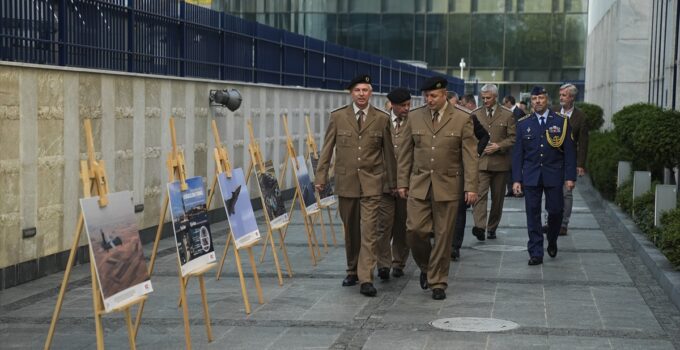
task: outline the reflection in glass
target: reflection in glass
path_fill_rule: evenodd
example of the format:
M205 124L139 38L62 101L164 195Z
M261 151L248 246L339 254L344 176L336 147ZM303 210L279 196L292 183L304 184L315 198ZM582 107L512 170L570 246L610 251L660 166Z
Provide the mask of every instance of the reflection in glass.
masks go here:
M396 59L410 60L412 56L414 24L414 15L411 14L407 15L382 15L382 27L380 31L381 35L379 51L377 47L372 49L371 52Z
M503 67L503 39L504 15L485 15L472 16L472 37L471 58L470 65L477 67Z

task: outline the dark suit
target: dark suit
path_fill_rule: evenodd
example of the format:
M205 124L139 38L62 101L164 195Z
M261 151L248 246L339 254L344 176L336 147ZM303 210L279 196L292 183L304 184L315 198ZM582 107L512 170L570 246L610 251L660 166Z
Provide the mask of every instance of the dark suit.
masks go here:
M576 151L576 167L585 168L589 137L589 129L587 123L585 112L575 107L574 108L569 119L569 123L572 129L572 133ZM564 191L564 205L563 218L561 226L567 229L572 211L573 201L573 197L572 192L565 188Z
M522 109L516 106L515 107L512 111L513 115L514 116L516 121L525 116L526 114Z
M548 213L548 232L547 237L550 242L556 242L558 236L563 214L563 187L566 180L576 181L576 156L569 123L565 123L565 119L549 110L545 127L539 124L538 116L534 113L521 119L518 123L516 130L516 140L513 150L513 160L512 173L513 181L521 183L524 191L528 233L529 237L528 246L528 252L531 257L543 258L543 235L541 229L541 203L544 192L546 197L546 209ZM546 137L546 130L550 137L560 136L565 133L562 145L556 148L550 145Z

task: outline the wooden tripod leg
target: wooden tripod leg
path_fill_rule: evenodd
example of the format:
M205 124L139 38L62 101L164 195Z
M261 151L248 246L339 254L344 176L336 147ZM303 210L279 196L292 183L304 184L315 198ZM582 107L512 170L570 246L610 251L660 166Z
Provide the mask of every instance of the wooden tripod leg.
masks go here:
M188 285L189 280L191 276L192 275L187 275L186 278L183 279L184 287L186 289ZM181 296L178 300L178 307L181 307L181 302L182 304Z
M317 215L318 215L322 233L322 239L324 247L324 253L328 253L329 249L328 248L328 242L327 237L324 220L323 219L323 211L320 207Z
M47 338L44 345L44 350L48 350L50 348L53 338L58 318L63 304L63 300L70 277L70 275L76 254L84 222L83 214L81 213L78 218L76 230L69 257L67 263L64 275L53 314L51 323L49 329Z
M302 214L306 231L308 243L308 247L313 266L316 266L316 259L315 252L312 239L310 234L310 230L308 224L307 218L304 214L304 211Z
M310 228L310 232L315 249L316 249L317 255L319 257L321 256L321 252L319 246L318 240L315 233L313 217L316 215L314 213L313 215L309 215L308 218L310 223L309 228Z
M275 267L276 267L279 284L279 287L283 285L282 273L276 250L275 244L271 227L268 227L268 230L267 239L269 239L271 245L273 257L275 263Z
M206 288L205 287L204 276L202 273L199 277L199 284L201 292L202 301L204 314L204 319L206 326L206 330L208 339L208 343L213 341L213 336L212 332L211 321L209 311L207 300Z
M293 277L292 270L289 260L286 247L285 248L283 230L279 227L278 231L280 239L280 248L282 252L284 259L285 264L286 262L287 273L288 271L288 276L292 278Z
M148 268L148 274L150 278L152 274L154 269L158 248L163 227L165 216L166 215L169 203L169 199L168 196L165 196L159 221L156 233L154 244L152 250L150 261ZM138 332L146 300L143 300L140 304L137 313L134 325L134 334L135 339Z
M227 233L227 238L223 254L221 259L219 265L218 271L216 276L216 280L219 280L221 276L222 271L231 242L232 236L231 238L231 234ZM237 264L240 264L240 261L237 261ZM238 257L238 255L236 252L236 256Z
M238 249L234 249L235 259L236 264L239 277L240 284L243 298L246 314L250 314L251 310L249 301L246 288L244 274L243 275L242 265Z
M263 305L264 301L264 300L261 286L255 263L253 252L251 247L246 247L248 253L251 266L256 287L258 298L258 302Z
M136 350L136 344L134 335L134 331L131 318L130 308L128 306L124 311L127 330L128 330L129 345L131 350Z
M216 191L218 179L218 175L215 175L213 182L211 186L209 194L207 200L206 204L206 208L209 210L213 197Z
M185 337L185 345L187 350L191 350L191 337L189 320L188 307L186 297L186 292L184 279L181 275L181 268L180 270L180 275L179 279L180 285L180 296L182 308L183 320L184 329Z
M95 322L96 338L97 350L103 350L104 348L103 327L101 321L101 316L103 308L101 304L101 297L99 289L98 281L95 269L95 263L94 256L90 252L90 263L93 303L94 316Z
M263 263L265 258L267 249L268 247L268 242L270 237L269 233L268 235L265 235L265 239L263 243L263 245L262 252L260 257L259 262L261 265ZM268 229L270 232L271 228L269 226ZM269 225L269 223L267 223L268 227Z
M329 220L329 224L332 236L333 243L334 247L337 247L336 233L335 232L334 225L331 213L331 208L329 207L327 207L328 218Z

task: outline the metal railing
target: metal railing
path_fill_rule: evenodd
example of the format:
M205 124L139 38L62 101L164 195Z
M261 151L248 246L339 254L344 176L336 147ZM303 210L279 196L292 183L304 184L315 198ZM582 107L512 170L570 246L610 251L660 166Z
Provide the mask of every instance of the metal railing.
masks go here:
M397 86L406 87L416 94L421 80L438 73L394 60L285 31L177 0L1 0L0 5L0 60L140 73L297 86L328 89L343 89L348 81L358 74L371 74L375 91L386 92ZM464 85L461 79L448 76L450 90L463 93Z

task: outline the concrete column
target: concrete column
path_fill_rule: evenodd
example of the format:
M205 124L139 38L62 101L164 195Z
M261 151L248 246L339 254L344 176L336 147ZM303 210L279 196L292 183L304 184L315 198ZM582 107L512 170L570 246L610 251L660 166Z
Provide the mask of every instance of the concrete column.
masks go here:
M651 190L651 172L645 171L635 171L633 179L633 199L638 197Z
M19 98L20 121L19 128L19 153L21 162L20 171L20 196L21 201L20 210L20 226L23 229L37 226L38 188L38 96L37 75L35 70L23 70L19 76L19 85L20 89ZM24 261L35 257L36 253L35 239L22 239L21 232L16 232L16 236L7 238L5 242L10 246L19 247L19 260ZM11 242L19 243L15 245Z
M660 226L660 220L663 213L670 210L677 208L677 190L676 185L657 185L655 191L654 226Z
M630 179L631 174L632 170L632 166L631 162L625 161L619 161L618 163L617 174L617 187L621 186L622 184Z

